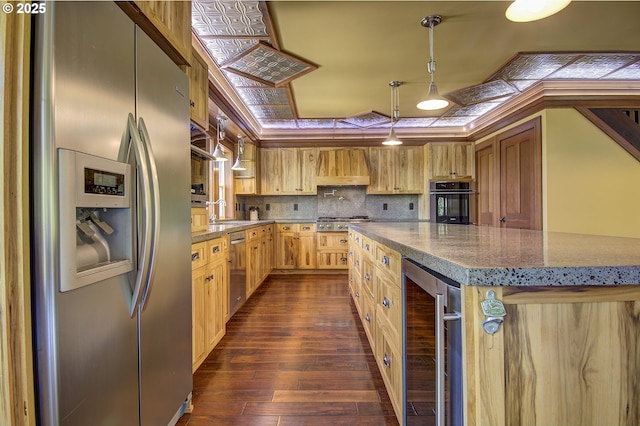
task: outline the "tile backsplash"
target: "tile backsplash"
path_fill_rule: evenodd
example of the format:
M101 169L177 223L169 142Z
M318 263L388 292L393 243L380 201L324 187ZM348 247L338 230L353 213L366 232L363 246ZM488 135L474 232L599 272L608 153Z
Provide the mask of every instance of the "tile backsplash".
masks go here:
M318 187L317 196L238 196L236 206L236 219L249 219L249 211L251 206L259 209L259 218L268 220L289 219L315 219L321 216L350 217L366 215L373 219L384 220L418 220L418 195L367 195L365 187L351 187L338 186L334 187Z

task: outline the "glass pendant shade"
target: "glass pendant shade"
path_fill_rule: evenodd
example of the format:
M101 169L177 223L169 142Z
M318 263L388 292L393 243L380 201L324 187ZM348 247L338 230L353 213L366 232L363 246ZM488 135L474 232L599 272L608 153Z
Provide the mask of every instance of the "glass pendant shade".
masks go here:
M515 22L529 22L545 18L554 14L565 8L572 0L515 0L508 8L505 14L508 19Z
M435 82L431 81L426 99L422 101L417 104L417 108L423 110L436 110L444 108L448 106L449 102L445 99L439 96L437 88Z
M394 145L401 145L402 141L397 137L394 129L392 128L389 135L386 140L383 141L382 144L391 146Z

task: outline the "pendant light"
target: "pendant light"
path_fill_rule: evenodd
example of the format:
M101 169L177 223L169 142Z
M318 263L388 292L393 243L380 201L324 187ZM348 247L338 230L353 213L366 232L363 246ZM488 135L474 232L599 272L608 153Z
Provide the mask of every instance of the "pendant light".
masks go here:
M216 146L214 150L213 155L216 159L216 161L225 161L229 160L224 156L224 153L221 142L225 137L225 122L227 118L225 116L219 115L216 120L217 122L217 141Z
M384 145L399 145L403 143L398 138L395 133L394 127L395 123L399 120L399 86L403 83L399 81L392 81L388 84L391 88L391 106L392 114L391 116L392 120L390 133L386 140L381 143Z
M436 63L434 59L433 46L433 28L442 22L442 17L438 15L431 15L421 19L421 26L429 28L430 58L427 67L429 73L431 77L428 93L426 99L417 104L417 108L423 110L436 110L444 108L449 105L448 101L440 96L435 83L434 76L436 68Z
M244 136L240 135L238 135L238 152L236 160L231 169L237 171L241 171L246 170L246 168L243 164L244 162L245 161L241 159L241 154L245 153L244 152Z
M508 19L515 22L529 22L545 18L558 12L565 8L572 0L515 0L507 9L505 14Z

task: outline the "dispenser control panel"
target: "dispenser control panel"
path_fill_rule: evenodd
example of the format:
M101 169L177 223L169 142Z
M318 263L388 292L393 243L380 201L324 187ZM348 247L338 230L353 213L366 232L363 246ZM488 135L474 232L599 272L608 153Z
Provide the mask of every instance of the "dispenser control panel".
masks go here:
M106 195L125 196L125 175L122 173L117 173L85 167L84 170L84 189L85 193Z

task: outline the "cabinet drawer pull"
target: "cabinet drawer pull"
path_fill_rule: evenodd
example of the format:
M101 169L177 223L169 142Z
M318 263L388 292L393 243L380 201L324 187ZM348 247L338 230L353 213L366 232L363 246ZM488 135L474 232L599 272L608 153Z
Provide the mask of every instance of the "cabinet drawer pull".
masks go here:
M389 265L390 261L388 257L388 255L387 257L386 255L382 257L381 262L384 265Z
M290 230L290 227L288 226L283 226L282 229L286 231L286 230Z
M348 259L346 257L342 257L339 259L343 262L346 262Z
M192 262L196 261L200 259L200 255L199 252L195 252L197 253L192 253Z
M358 260L356 260L355 263L356 266L360 266L360 261Z
M356 237L355 240L358 244L360 241L360 237Z
M384 365L390 368L391 366L391 359L385 351L384 355L383 360Z
M370 246L369 244L365 244L365 250L370 251Z
M215 253L219 253L220 251L220 246L214 246L212 252Z
M365 274L365 280L370 281L371 279L371 278L370 274Z
M346 239L342 239L341 238L340 243L345 244L343 243L347 243L347 240Z
M302 229L306 231L310 230L311 228L308 226L304 226Z
M355 295L358 299L360 297L360 293L358 292L356 292Z
M384 297L382 303L381 301L382 306L387 307L385 308L390 308L390 302L388 298L386 297Z
M369 314L367 313L365 317L365 319L367 322L371 322L371 318Z

